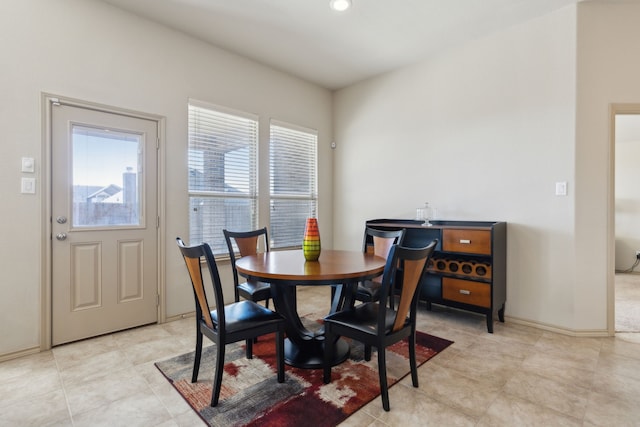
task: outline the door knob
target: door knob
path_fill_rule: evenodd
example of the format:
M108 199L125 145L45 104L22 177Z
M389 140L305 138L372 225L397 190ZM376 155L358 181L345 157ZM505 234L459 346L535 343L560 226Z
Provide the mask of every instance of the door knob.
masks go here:
M59 233L56 235L56 239L60 241L64 241L67 237L66 233Z

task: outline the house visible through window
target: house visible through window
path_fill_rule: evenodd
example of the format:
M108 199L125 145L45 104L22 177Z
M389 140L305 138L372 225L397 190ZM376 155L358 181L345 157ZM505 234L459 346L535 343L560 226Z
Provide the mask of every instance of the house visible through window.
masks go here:
M270 236L272 248L296 247L301 246L306 217L317 215L317 132L292 125L272 120L270 128L270 147L269 151L270 179Z
M258 117L190 100L188 123L188 159L189 177L188 181L190 220L190 244L206 242L212 247L214 254L227 254L227 249L222 230L226 228L232 230L251 230L257 228L258 221L257 212L257 167Z

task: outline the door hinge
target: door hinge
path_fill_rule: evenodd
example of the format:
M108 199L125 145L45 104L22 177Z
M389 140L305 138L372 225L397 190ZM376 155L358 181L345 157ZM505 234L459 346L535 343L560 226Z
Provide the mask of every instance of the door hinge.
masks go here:
M159 216L157 216L156 227L157 228L161 227L160 226L160 220Z
M61 104L58 98L51 98L51 100L50 100L52 105L56 106L60 106Z
M160 305L160 296L161 295L157 294L157 298L156 305L158 308Z

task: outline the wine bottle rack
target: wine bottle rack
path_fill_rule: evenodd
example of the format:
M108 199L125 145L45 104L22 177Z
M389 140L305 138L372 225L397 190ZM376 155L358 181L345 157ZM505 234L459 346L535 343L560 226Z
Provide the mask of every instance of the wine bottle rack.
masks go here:
M466 277L489 280L492 278L492 267L489 262L471 259L465 259L453 258L440 255L437 255L431 258L427 267L427 271L431 273L438 273Z

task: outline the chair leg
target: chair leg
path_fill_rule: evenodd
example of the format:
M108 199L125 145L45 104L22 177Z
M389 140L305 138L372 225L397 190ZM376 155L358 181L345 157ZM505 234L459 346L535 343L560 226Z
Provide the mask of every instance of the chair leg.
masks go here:
M196 341L195 357L192 375L192 383L197 382L201 357L203 341L203 336L198 327Z
M411 372L412 382L413 387L418 387L418 376L416 358L416 346L415 335L411 335L413 336L409 336L409 355Z
M246 342L246 358L248 359L252 359L253 357L252 347L254 339L247 339Z
M386 371L386 351L384 347L378 349L378 366L380 385L381 394L383 405L383 409L388 412L390 409L388 390L387 376Z
M324 384L329 384L331 381L331 361L334 350L334 340L333 336L329 333L327 329L327 325L325 324L324 354L323 375L323 380Z
M276 353L277 375L277 379L279 383L283 383L284 381L284 331L276 331Z
M215 373L214 378L211 402L210 406L214 407L217 406L221 389L221 385L224 367L225 345L221 343L216 343L217 347L217 356Z
M364 358L366 361L370 361L371 360L372 346L368 344L365 344L364 349Z

